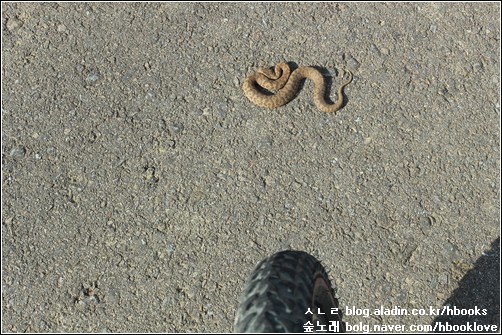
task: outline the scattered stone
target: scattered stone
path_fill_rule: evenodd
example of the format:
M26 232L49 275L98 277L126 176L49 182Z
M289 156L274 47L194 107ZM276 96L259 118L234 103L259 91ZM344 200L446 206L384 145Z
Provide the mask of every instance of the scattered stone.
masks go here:
M66 31L66 26L63 24L59 24L57 27L57 32L60 32L61 33Z
M22 27L23 23L23 22L16 18L9 18L6 22L6 29L12 32Z
M100 75L97 71L92 71L88 73L85 80L86 80L86 82L90 84L94 84L99 80L101 76Z
M351 58L347 60L347 67L352 70L357 70L360 66L360 64L355 58L351 57Z
M184 126L180 123L173 123L169 126L169 130L171 135L172 136L176 135L180 133L184 130Z
M10 155L12 158L16 160L24 158L25 154L26 154L26 150L24 146L17 146L11 150Z

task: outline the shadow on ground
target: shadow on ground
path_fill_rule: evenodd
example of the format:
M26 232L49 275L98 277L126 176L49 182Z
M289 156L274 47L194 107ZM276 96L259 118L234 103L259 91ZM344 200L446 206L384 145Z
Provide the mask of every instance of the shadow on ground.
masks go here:
M492 244L490 250L482 255L476 262L474 266L462 279L459 283L459 286L445 302L443 306L449 306L449 311L453 310L455 305L457 310L471 310L471 315L442 315L435 318L432 325L440 321L443 325L447 323L450 325L461 325L474 324L487 326L496 325L499 333L500 324L500 236ZM479 313L475 314L476 306ZM486 315L483 315L483 310L486 310ZM445 328L443 332L448 332Z

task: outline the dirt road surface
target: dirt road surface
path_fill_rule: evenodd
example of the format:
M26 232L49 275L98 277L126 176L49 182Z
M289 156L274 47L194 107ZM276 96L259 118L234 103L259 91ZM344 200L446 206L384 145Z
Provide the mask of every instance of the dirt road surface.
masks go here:
M394 308L424 310L424 315L345 315L346 322L356 325L429 325L441 319L430 311L449 303L465 309L484 308L487 314L441 318L442 322L499 325L500 69L500 5L496 3L377 3L271 3L215 4L2 3L2 332L230 332L241 287L258 261L276 251L293 248L310 252L326 265L344 310ZM307 81L298 97L286 106L270 111L253 106L243 95L240 87L245 75L261 66L271 66L280 61L317 66L332 76L332 93L339 83L344 65L354 73L354 81L345 90L346 106L335 115L319 112L312 101L312 84Z

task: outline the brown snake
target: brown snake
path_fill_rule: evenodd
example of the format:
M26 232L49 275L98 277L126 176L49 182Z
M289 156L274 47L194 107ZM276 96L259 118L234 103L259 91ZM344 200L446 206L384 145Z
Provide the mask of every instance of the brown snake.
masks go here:
M303 79L308 78L314 82L314 101L317 107L322 111L328 113L332 113L337 111L342 108L343 100L343 88L352 82L353 74L347 69L344 71L349 74L349 79L338 88L336 103L330 104L325 101L325 84L323 75L316 69L312 67L300 67L291 72L289 65L285 63L278 63L273 70L260 68L258 71L245 78L242 88L246 97L253 103L263 108L272 109L284 105L293 100ZM263 93L257 86L276 93L272 95Z

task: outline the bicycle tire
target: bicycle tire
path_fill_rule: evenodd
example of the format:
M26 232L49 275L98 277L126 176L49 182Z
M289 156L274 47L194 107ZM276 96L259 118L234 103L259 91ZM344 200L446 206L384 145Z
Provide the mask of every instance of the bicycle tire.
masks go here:
M332 314L332 308L338 308L338 301L334 296L334 291L325 269L317 259L308 253L300 251L281 251L261 261L249 277L240 298L234 321L234 331L241 333L252 332L261 333L290 332L305 332L304 326L309 322L315 326L317 321L329 322L334 321L339 323L338 332L343 332L345 328L340 309L337 314ZM306 313L310 309L311 313Z

